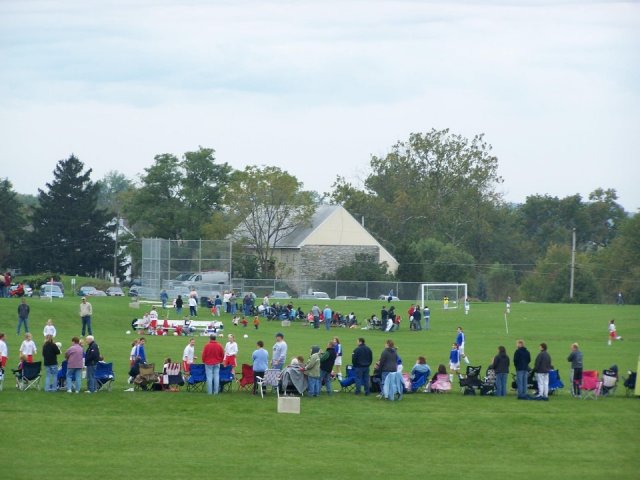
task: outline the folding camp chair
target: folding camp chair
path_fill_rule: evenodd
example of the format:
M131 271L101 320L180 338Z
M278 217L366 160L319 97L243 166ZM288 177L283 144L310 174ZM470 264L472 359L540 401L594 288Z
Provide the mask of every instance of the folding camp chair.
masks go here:
M560 378L558 370L549 370L549 383L548 387L549 391L549 394L555 394L560 393L560 389L564 388L564 384Z
M482 385L482 381L480 377L481 373L481 366L472 366L468 365L466 368L466 373L465 377L459 379L459 381L462 393L475 394L475 388L479 389Z
M163 390L178 391L180 386L184 385L184 380L181 374L181 367L180 363L174 362L173 363L165 364L163 370L163 374L161 378L161 382Z
M339 382L343 392L349 392L354 390L356 381L355 368L351 365L346 365L346 377Z
M617 369L610 368L603 370L602 375L602 396L607 396L614 395L617 387L618 379Z
M635 391L636 382L637 376L637 372L628 371L628 377L624 378L623 376L623 384L625 388L625 395L628 397L633 395Z
M250 390L252 389L250 388L254 383L254 378L253 367L248 364L242 364L241 370L242 372L242 377L238 381L238 390L242 390L246 388Z
M225 367L221 365L219 372L219 392L224 392L225 390L228 392L232 392L232 387L235 380L235 376L232 372L233 365L229 365Z
M589 371L583 371L582 383L581 387L583 399L591 398L596 400L600 394L602 383L598 377L598 371L591 370Z
M16 386L18 390L25 391L31 388L38 390L40 389L41 368L42 364L38 361L32 363L22 362L22 368L14 371L16 378Z
M155 371L155 363L147 364L139 363L139 374L135 377L134 382L134 389L143 390L148 391L153 389L153 385L157 383L159 379L158 375Z
M430 391L434 393L445 393L451 390L452 386L449 377L446 373L441 373L436 375L436 380L430 384Z
M187 380L187 391L198 391L203 392L207 381L206 377L205 364L190 364L190 374Z
M103 362L98 362L96 366L95 376L97 388L97 391L112 391L112 385L115 379L115 376L113 370L113 365L110 361L109 363Z
M278 389L281 371L278 369L267 369L265 372L263 377L256 376L255 379L261 394L261 397L264 398L265 388L269 386L273 388Z
M428 380L428 374L427 372L424 372L420 373L416 373L414 378L411 382L411 388L410 392L413 393L417 392L420 388L425 386L427 384Z

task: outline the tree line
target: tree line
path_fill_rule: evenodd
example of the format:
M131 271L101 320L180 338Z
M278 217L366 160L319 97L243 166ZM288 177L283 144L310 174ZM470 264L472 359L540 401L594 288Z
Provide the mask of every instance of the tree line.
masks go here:
M597 188L585 199L576 194L562 198L533 193L521 204L507 203L497 189L503 180L498 174L498 160L482 134L469 139L445 130L433 130L414 134L392 146L386 156L371 156L367 174L360 186L338 176L329 192L308 191L292 174L272 166L249 166L239 171L217 160L213 149L203 148L181 155L161 154L134 180L116 171L93 183L90 170L74 155L57 163L52 180L35 198L15 193L8 178L0 181L0 199L6 207L0 215L0 265L19 266L23 271L94 275L124 275L126 258L132 258L134 272L140 261L140 238L205 239L235 238L233 276L272 278L281 268L273 259L272 247L298 225L308 222L319 202L341 203L401 263L394 276L368 255L358 255L352 263L325 277L347 280L377 280L467 282L473 296L483 300L524 299L529 301L598 303L612 301L620 290L628 303L640 303L640 216L624 211L614 189ZM572 231L576 231L575 298L569 298Z

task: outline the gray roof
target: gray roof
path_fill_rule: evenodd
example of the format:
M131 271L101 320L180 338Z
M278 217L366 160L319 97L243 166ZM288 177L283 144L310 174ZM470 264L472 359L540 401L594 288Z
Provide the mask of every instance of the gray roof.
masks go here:
M327 219L335 212L339 209L344 207L337 205L321 205L317 207L315 214L312 217L309 224L305 226L298 227L278 243L275 248L301 248L305 241L309 236L314 231Z

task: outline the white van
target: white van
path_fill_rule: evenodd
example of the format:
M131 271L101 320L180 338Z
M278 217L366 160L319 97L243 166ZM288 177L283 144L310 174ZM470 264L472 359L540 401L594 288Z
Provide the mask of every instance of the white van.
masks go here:
M198 283L215 284L222 284L227 285L230 283L229 272L219 271L203 271L205 272L194 273L185 281L183 283L188 286L191 286Z

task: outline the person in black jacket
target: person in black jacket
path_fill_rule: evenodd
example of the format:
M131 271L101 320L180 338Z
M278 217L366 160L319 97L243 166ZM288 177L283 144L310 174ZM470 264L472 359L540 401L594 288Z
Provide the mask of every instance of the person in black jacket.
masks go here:
M61 354L60 350L57 344L53 342L53 335L47 335L42 349L43 363L46 371L45 384L45 391L48 392L57 391L57 381L58 365L57 356Z
M538 394L535 399L544 400L548 400L549 373L553 368L551 358L547 351L547 344L543 342L540 345L540 352L535 359L534 369L536 373L536 378L538 386Z
M333 341L330 341L327 346L325 352L321 355L320 360L320 378L321 386L323 381L325 385L326 389L328 395L332 395L331 382L332 378L331 375L334 365L336 358L336 353Z
M365 338L358 338L358 345L354 350L352 354L352 363L355 373L355 394L359 396L362 387L363 387L365 396L370 394L369 377L369 369L372 363L373 355L371 350L365 343Z
M494 358L490 367L496 372L496 392L495 396L501 397L506 396L507 390L507 379L509 371L510 360L507 354L504 346L498 346L498 353Z
M96 390L96 382L95 375L97 364L100 360L100 354L99 347L95 341L93 336L90 335L85 338L88 346L85 355L85 360L87 384L87 393L94 393Z
M517 340L517 348L514 354L513 359L514 366L516 370L517 394L517 399L528 399L527 388L528 383L529 367L531 359L530 353L526 348L523 340Z

